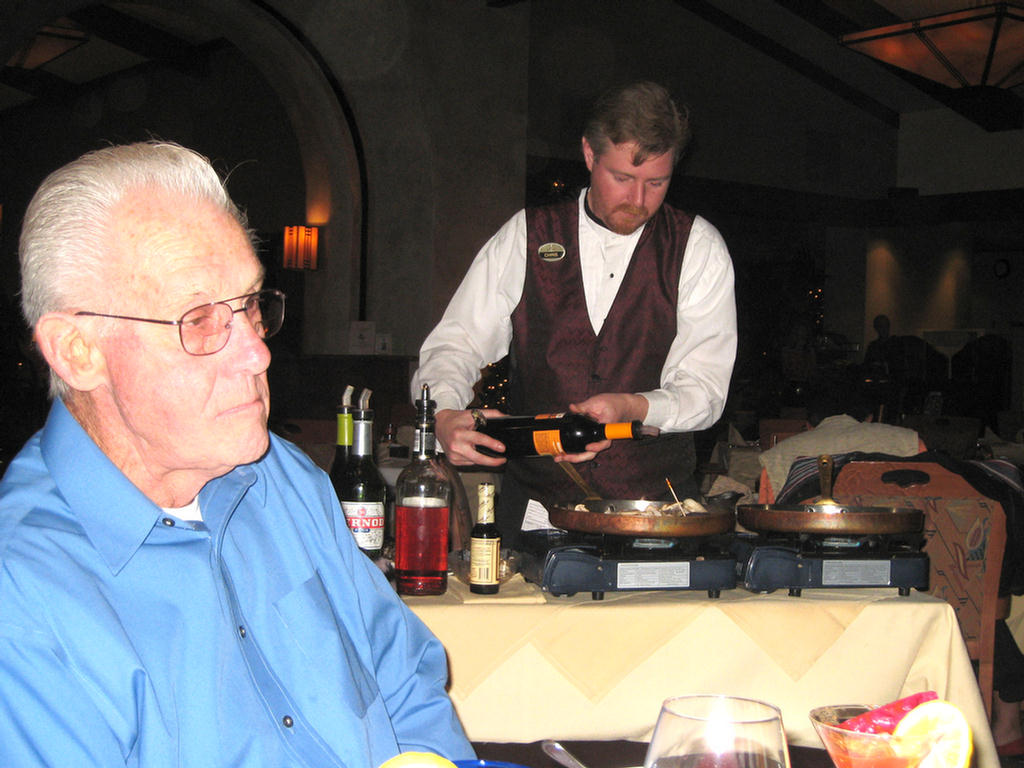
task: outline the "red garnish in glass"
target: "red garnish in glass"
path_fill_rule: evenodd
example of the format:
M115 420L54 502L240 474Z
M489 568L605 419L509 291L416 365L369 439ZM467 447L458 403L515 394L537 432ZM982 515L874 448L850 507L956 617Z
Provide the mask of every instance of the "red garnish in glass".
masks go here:
M849 730L866 733L892 733L897 723L911 710L922 703L939 698L934 691L928 691L908 696L856 716L841 723L838 727Z

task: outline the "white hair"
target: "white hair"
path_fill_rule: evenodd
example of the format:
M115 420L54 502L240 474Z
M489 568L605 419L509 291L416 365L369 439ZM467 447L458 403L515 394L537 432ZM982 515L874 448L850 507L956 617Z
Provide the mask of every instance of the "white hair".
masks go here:
M110 259L104 244L112 210L129 192L146 187L153 187L214 204L235 219L253 241L245 215L231 200L221 179L208 160L198 153L171 142L148 141L125 145L108 147L88 153L50 174L42 183L27 208L19 244L22 310L28 325L33 328L45 313L87 307L109 280L104 271ZM62 398L69 389L51 370L50 389L52 396Z

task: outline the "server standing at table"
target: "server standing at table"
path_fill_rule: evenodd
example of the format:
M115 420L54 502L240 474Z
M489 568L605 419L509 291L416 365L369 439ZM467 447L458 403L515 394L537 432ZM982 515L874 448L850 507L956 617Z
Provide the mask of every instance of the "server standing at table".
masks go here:
M662 432L655 440L619 441L610 451L608 441L591 444L586 452L558 458L577 463L587 482L606 498L650 498L667 493L666 476L680 493L695 495L693 431L710 427L722 415L737 347L733 267L723 238L708 221L663 204L673 172L689 137L688 115L659 84L641 82L614 89L598 100L582 134L582 150L591 182L575 199L518 212L481 248L441 320L425 340L411 390L427 382L437 402L437 437L453 465L499 466L507 461L480 453L479 446L501 451L501 443L474 430L473 415L466 409L482 367L509 354L509 403L513 414L579 411L603 423L638 420ZM496 515L504 540L512 542L519 529L544 525L546 505L575 498L579 491L552 461L544 459L508 460Z

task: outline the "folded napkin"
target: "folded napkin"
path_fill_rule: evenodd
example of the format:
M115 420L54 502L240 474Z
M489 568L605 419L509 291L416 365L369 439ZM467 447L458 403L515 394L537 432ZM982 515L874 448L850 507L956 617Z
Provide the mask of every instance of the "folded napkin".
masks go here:
M525 581L521 574L516 573L506 582L500 585L498 593L491 595L479 594L471 592L468 585L456 577L450 577L448 581L448 590L463 604L483 603L490 604L497 606L505 604L536 604L545 602L545 597L539 586Z

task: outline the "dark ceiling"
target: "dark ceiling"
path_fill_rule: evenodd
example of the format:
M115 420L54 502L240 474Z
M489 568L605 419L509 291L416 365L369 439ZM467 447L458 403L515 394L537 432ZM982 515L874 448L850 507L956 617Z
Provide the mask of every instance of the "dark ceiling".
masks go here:
M207 51L228 45L225 40L207 30L185 13L176 13L160 6L112 2L93 5L54 20L38 31L34 40L29 41L0 69L0 113L37 99L66 100L100 85L107 79L134 68L160 64L184 70L193 70L204 65Z
M691 12L896 128L902 112L948 107L988 130L1024 129L1024 84L1012 89L990 89L983 93L947 87L848 50L839 43L841 35L962 8L965 0L717 0L673 0L680 9ZM76 11L41 30L35 40L64 51L41 66L31 59L40 49L23 48L0 71L0 113L36 99L68 99L126 70L158 63L184 69L202 68L206 52L229 44L188 14L175 12L166 7L133 2L105 2ZM494 10L530 0L482 0Z

